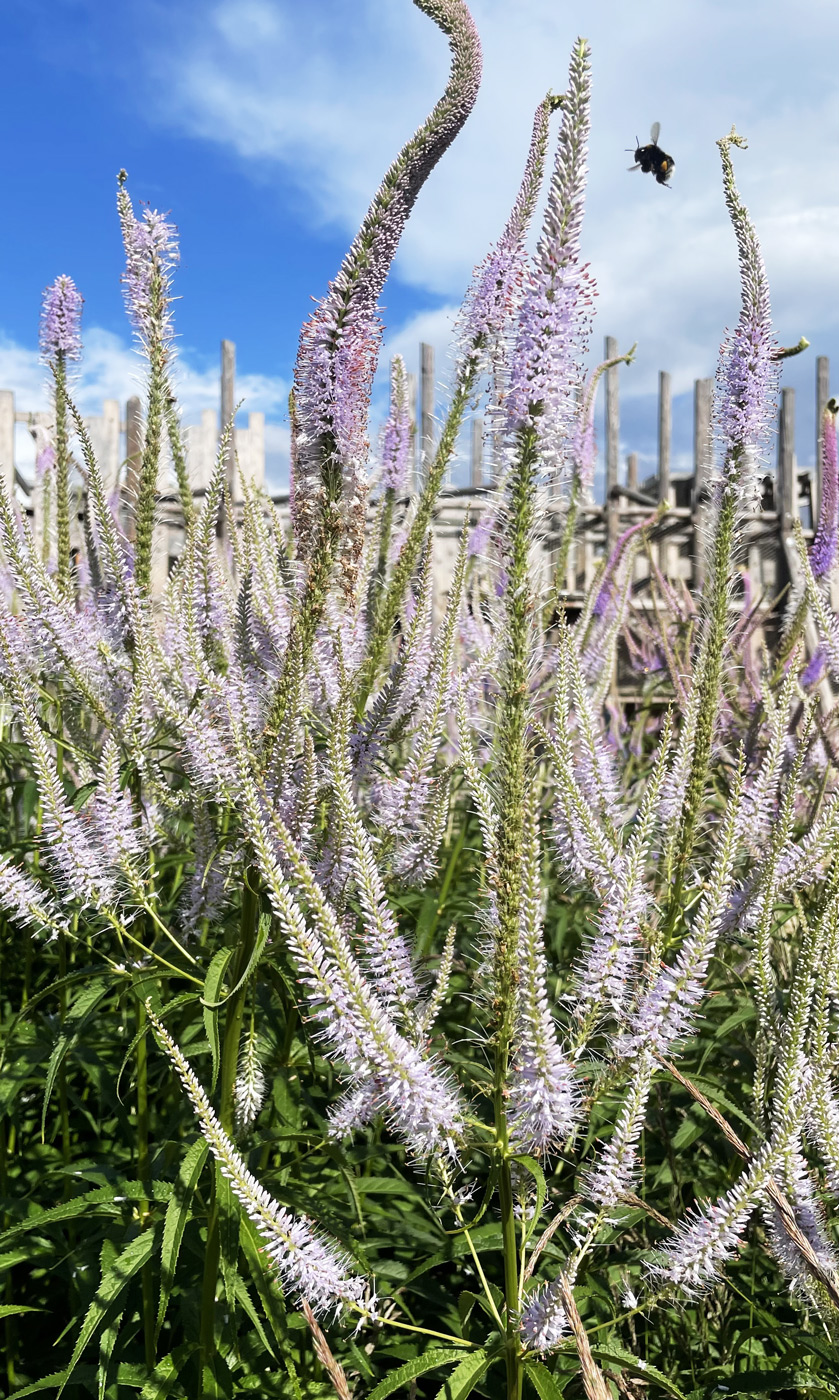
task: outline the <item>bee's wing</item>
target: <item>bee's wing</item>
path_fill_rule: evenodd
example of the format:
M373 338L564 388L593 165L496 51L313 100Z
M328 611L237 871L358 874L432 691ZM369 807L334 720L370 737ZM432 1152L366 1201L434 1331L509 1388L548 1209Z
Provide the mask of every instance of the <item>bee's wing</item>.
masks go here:
M660 122L654 122L651 128L650 137L651 142L653 145L657 144L660 132Z

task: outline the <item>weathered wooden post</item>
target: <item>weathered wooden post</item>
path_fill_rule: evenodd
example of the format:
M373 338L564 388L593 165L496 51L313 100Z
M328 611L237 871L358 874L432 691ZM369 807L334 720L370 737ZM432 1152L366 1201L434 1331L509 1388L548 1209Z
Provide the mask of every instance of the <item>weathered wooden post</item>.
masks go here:
M672 504L671 491L672 394L671 377L668 371L659 371L658 417L658 477L657 498L660 503ZM665 576L672 574L672 547L666 539L658 550L660 567Z
M605 509L607 554L611 553L618 536L619 503L612 490L618 483L619 432L619 369L615 364L605 371L605 417L606 421L605 442L605 486L606 496ZM616 337L606 336L604 359L610 360L618 356L618 343Z
M694 426L693 555L694 579L697 587L701 587L704 582L706 570L706 546L708 515L708 497L712 462L712 408L713 380L709 378L695 380L694 391Z
M417 418L417 376L413 373L407 373L407 389L409 416L412 428L408 476L406 486L409 493L415 491L419 479L418 468L418 445Z
M15 478L15 404L14 393L9 390L0 390L0 469L10 494L14 492Z
M630 452L627 456L626 471L626 484L629 489L634 491L638 491L638 454L634 452Z
M779 527L782 537L790 530L797 511L797 488L795 464L795 390L791 386L782 389L779 427L776 499L779 518Z
M122 495L124 529L128 539L133 543L136 538L136 515L138 488L143 446L143 428L141 399L137 396L132 396L126 403L126 469Z
M235 409L235 343L229 340L221 340L221 431L223 432L232 419ZM226 483L231 513L235 498L236 476L236 460L235 431L231 432L225 455L225 471ZM217 526L217 536L225 542L235 527L235 520L227 521L227 513L224 504L220 510Z
M470 483L473 488L479 488L483 486L483 416L476 415L472 417L471 430L471 449L470 472Z
M420 385L421 407L420 436L420 477L419 484L420 490L426 484L434 451L434 413L435 391L434 377L435 373L434 354L434 347L424 342L421 345Z
M829 379L829 357L820 355L816 360L816 444L815 467L811 492L813 515L813 526L815 529L821 502L822 427L824 412L830 396Z

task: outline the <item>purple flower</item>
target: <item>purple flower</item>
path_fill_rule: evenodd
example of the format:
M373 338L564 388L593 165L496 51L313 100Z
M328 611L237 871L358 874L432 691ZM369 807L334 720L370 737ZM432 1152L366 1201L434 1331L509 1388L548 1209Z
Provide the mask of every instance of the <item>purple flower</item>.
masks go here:
M307 561L318 541L320 522L333 531L336 519L341 525L344 588L352 591L363 544L367 488L367 423L370 394L378 357L381 329L377 303L408 218L425 180L464 124L476 99L481 73L481 54L476 28L462 0L438 0L426 10L449 37L454 62L446 92L424 124L392 164L328 292L302 329L294 375L293 454L294 530L299 558Z
M526 282L510 376L507 422L511 433L528 426L537 428L544 467L558 475L564 464L576 410L575 392L579 379L579 364L588 346L593 282L579 260L579 242L584 204L590 92L589 46L579 39L573 51L557 154L541 237Z
M835 562L837 550L837 512L839 508L839 472L837 468L837 440L835 399L825 410L822 422L821 506L817 530L810 549L810 562L814 578L820 578L829 573Z
M522 1312L520 1327L523 1341L527 1350L545 1354L557 1347L569 1331L569 1322L562 1298L562 1280L558 1279L543 1286L531 1295Z
M772 430L779 373L776 346L772 333L768 282L758 239L747 210L741 201L735 185L730 152L731 145L745 146L746 142L733 131L718 142L722 157L725 197L738 243L741 283L741 312L737 327L722 344L718 369L715 417L723 448L722 488L734 490L743 508L757 506L762 488L761 460Z
M118 208L126 259L126 269L122 276L125 305L136 331L145 344L164 344L172 339L171 296L172 273L179 259L177 229L158 211L147 207L143 209L141 219L135 216L130 198L124 184L124 173L120 178L118 194Z
M391 364L390 399L390 411L383 430L381 451L382 467L382 487L399 493L404 490L407 482L412 444L412 423L407 388L407 379L404 360L401 355L395 355Z
M62 274L43 292L40 332L40 353L45 363L52 363L60 354L68 361L74 361L80 358L82 348L80 330L81 317L84 300L70 277Z

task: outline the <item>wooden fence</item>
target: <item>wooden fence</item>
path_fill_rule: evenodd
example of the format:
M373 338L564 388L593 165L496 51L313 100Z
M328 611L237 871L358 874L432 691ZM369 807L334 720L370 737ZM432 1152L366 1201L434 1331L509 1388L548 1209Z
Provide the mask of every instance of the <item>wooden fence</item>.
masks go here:
M612 548L621 533L662 505L665 513L652 534L655 561L664 575L693 587L701 582L703 532L712 444L711 419L712 381L706 378L695 381L692 471L672 471L672 392L669 372L659 375L657 471L645 481L638 481L638 455L630 450L620 473L619 367L605 372L603 401L605 501L582 504L564 582L569 601L582 594L593 578L599 559ZM781 391L776 469L766 477L762 507L748 523L747 563L755 588L774 592L796 568L790 532L794 517L800 519L806 533L812 530L819 509L818 444L813 442L813 463L799 466L795 452L795 390ZM474 415L469 428L470 486L445 486L434 516L439 590L444 593L453 566L457 539L466 515L476 520L487 504L498 470L481 416ZM131 486L142 445L142 405L135 396L122 408L116 400L105 401L101 415L86 419L109 492ZM220 423L229 418L235 403L235 345L221 342L220 413L208 408L184 433L190 473L197 498L204 495L216 455ZM38 528L38 481L18 468L15 461L15 429L22 423L37 442L45 441L50 429L50 414L19 409L10 390L0 390L0 464ZM433 347L420 346L420 382L409 376L416 423L414 485L421 483L434 450L436 390ZM236 467L257 485L265 483L264 414L250 413L247 426L237 427L228 460L229 487L238 496ZM174 479L162 482L155 550L155 586L159 588L183 547L183 531ZM819 426L830 392L828 359L816 359L816 422ZM562 519L552 514L547 500L546 565L555 554ZM634 586L641 594L650 568L646 554L638 553ZM288 492L272 497L284 516L288 508ZM605 338L605 359L617 355L617 341Z

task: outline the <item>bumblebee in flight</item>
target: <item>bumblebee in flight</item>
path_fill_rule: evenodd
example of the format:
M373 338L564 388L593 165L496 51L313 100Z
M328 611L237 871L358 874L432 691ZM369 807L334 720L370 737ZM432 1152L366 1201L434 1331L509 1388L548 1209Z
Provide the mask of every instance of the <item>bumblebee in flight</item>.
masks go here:
M660 132L660 123L656 122L652 126L650 134L650 143L642 146L636 141L636 148L634 152L635 164L629 168L633 170L640 169L645 173L653 173L658 183L664 185L668 184L675 163L672 157L663 151L658 144L658 139Z

